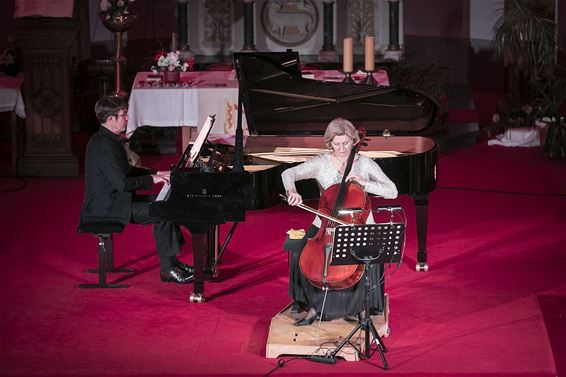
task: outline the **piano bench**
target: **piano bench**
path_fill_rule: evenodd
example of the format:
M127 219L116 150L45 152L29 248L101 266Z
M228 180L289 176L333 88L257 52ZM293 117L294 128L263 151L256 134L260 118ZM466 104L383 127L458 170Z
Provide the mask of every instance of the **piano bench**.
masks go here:
M107 283L107 273L129 273L135 271L130 268L115 268L113 258L113 233L122 233L125 226L121 223L110 221L106 222L98 221L94 222L81 222L77 229L77 233L90 233L98 238L98 269L89 269L86 271L93 273L98 273L99 281L97 284L79 284L79 288L127 288L128 284L111 284Z

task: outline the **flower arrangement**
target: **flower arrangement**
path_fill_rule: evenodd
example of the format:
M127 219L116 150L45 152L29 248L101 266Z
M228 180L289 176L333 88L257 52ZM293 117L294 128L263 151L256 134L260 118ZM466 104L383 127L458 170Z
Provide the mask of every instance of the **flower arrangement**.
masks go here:
M186 56L180 51L172 51L167 53L163 50L161 50L153 57L154 64L151 69L154 73L166 71L183 71L192 70L194 65L194 58L191 56Z
M126 16L130 14L128 8L131 3L136 0L100 0L100 13L105 19L109 19L118 17L122 16Z

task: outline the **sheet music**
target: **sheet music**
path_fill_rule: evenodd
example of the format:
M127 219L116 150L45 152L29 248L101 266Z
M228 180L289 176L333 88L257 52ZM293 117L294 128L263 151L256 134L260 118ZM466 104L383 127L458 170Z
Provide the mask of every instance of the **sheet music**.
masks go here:
M207 118L190 150L187 164L189 167L193 166L200 153L202 147L207 138L214 123L215 115L209 115ZM167 200L169 196L171 188L171 183L166 183L168 184L164 184L155 200L156 201L160 201Z
M215 115L209 115L207 118L190 150L188 164L190 166L192 166L196 160L199 154L201 149L209 134L213 124Z

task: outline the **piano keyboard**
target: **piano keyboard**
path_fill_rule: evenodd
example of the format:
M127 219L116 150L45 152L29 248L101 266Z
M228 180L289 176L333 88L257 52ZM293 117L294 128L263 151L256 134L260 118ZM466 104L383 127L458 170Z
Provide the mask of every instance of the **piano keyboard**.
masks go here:
M168 199L170 194L171 184L169 183L165 184L164 184L157 197L155 200L156 201L163 201Z

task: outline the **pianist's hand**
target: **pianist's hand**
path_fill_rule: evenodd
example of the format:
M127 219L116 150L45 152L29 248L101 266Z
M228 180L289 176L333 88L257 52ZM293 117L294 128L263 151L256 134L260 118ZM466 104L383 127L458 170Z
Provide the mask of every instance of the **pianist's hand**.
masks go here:
M302 198L300 194L293 190L290 190L287 194L287 203L292 206L297 206L302 204Z
M170 181L170 172L168 171L159 171L154 175L152 175L153 182L156 183L161 183L168 184Z

